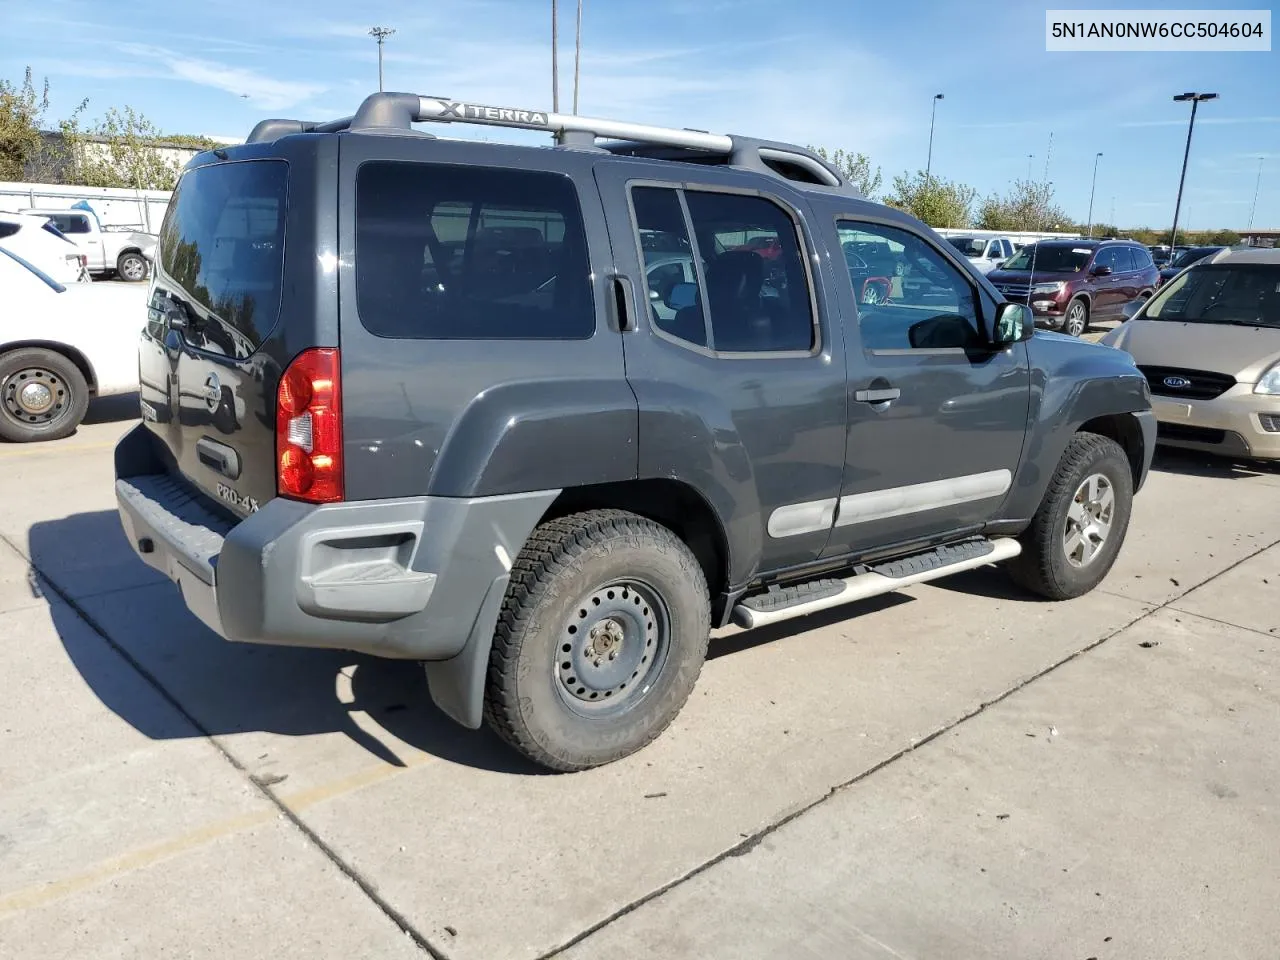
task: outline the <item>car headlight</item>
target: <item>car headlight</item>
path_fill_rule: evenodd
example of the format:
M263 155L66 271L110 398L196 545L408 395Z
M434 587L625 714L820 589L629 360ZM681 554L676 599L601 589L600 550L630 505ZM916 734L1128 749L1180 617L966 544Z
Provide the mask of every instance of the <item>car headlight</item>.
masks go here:
M1263 374L1255 385L1253 392L1257 394L1270 395L1280 395L1280 364L1276 364Z
M1062 291L1065 285L1065 282L1047 282L1034 284L1031 291L1034 294L1056 294Z

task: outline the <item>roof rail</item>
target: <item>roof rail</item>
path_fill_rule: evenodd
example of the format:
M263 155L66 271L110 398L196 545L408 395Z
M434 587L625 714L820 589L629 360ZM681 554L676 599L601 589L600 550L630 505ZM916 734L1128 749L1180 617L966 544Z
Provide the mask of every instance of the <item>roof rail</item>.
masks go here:
M415 123L461 123L549 132L560 145L599 149L597 138L618 141L605 146L610 152L679 159L713 155L728 157L728 163L794 179L779 168L790 168L802 173L808 181L823 186L851 189L831 165L810 151L794 145L716 134L700 130L662 127L629 122L471 103L442 97L390 92L368 95L354 116L325 123L282 120L261 121L247 138L249 143L275 139L292 133L408 129Z

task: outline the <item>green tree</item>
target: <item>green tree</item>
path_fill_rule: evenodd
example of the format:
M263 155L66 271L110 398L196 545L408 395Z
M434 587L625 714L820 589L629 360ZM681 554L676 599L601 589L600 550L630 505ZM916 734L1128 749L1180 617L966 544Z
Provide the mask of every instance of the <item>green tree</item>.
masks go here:
M1204 239L1207 245L1217 245L1232 246L1241 243L1241 236L1237 233L1228 229L1221 229L1208 234Z
M43 141L39 130L49 106L49 87L47 78L39 90L35 85L31 68L27 66L22 84L16 85L0 78L0 180L15 181L25 180L28 168L41 156Z
M973 204L977 193L972 187L937 176L927 176L924 170L918 170L913 174L907 171L893 179L893 191L886 199L886 203L909 213L933 227L967 227L971 225Z
M869 157L862 153L853 153L840 149L829 151L825 148L812 146L808 148L837 168L843 178L855 186L868 199L874 198L882 183L881 169L877 166L873 168Z
M978 226L983 229L1032 232L1073 227L1064 212L1053 201L1054 192L1051 184L1027 180L1016 180L1008 193L1004 195L992 194L982 201L978 214Z
M69 175L78 185L163 190L173 190L183 162L181 157L164 153L163 146L169 142L144 115L127 106L122 110L110 108L103 118L85 130L80 128L79 111L60 125L64 148L71 158ZM182 138L187 141L199 140L202 148L212 147L212 142L197 138Z

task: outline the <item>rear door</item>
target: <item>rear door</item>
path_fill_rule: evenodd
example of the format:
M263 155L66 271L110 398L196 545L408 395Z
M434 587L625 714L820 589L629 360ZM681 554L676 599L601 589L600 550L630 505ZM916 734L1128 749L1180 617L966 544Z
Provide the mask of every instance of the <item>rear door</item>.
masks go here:
M820 555L828 539L842 472L846 410L843 350L827 277L805 218L805 201L782 181L762 182L762 177L724 169L691 170L685 165L612 159L595 167L606 205L613 254L619 270L635 283L639 329L624 336L628 379L639 402L639 475L684 480L714 501L735 545L758 545L758 556L734 555L731 578L812 561ZM649 249L640 238L655 233L675 237L693 281L673 288L647 287L644 281L669 254Z
M1120 312L1122 305L1130 298L1126 296L1126 288L1131 279L1129 268L1131 262L1122 247L1102 247L1096 252L1090 271L1100 267L1108 267L1112 271L1108 275L1091 277L1094 290L1091 319L1098 320L1108 319Z
M183 176L168 209L159 240L155 276L139 357L143 418L169 449L177 470L197 486L241 516L252 512L275 494L274 395L280 369L292 353L279 336L268 342L282 315L302 315L302 326L313 327L304 284L289 284L293 296L285 297L285 234L295 234L300 248L307 243L306 231L289 223L290 163L274 158L217 163L190 170ZM304 273L312 257L299 254ZM300 204L299 217L311 216Z

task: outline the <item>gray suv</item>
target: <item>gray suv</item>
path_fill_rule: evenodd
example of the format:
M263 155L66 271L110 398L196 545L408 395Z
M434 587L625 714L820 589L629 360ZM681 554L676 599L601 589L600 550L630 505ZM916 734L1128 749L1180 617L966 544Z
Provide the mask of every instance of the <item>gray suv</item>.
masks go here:
M175 581L191 611L225 639L242 642L340 648L425 662L432 700L466 728L486 722L526 757L554 770L579 770L627 756L661 734L691 693L714 627L764 625L1001 560L1028 590L1058 600L1088 592L1111 570L1154 450L1148 382L1122 352L1035 330L1027 306L1008 302L953 247L911 216L867 200L815 154L788 144L387 93L370 96L353 117L329 123L264 120L243 145L200 154L186 166L162 227L139 363L143 421L116 448L119 517L140 558ZM547 148L437 138L419 127L453 122L537 129L555 137Z

